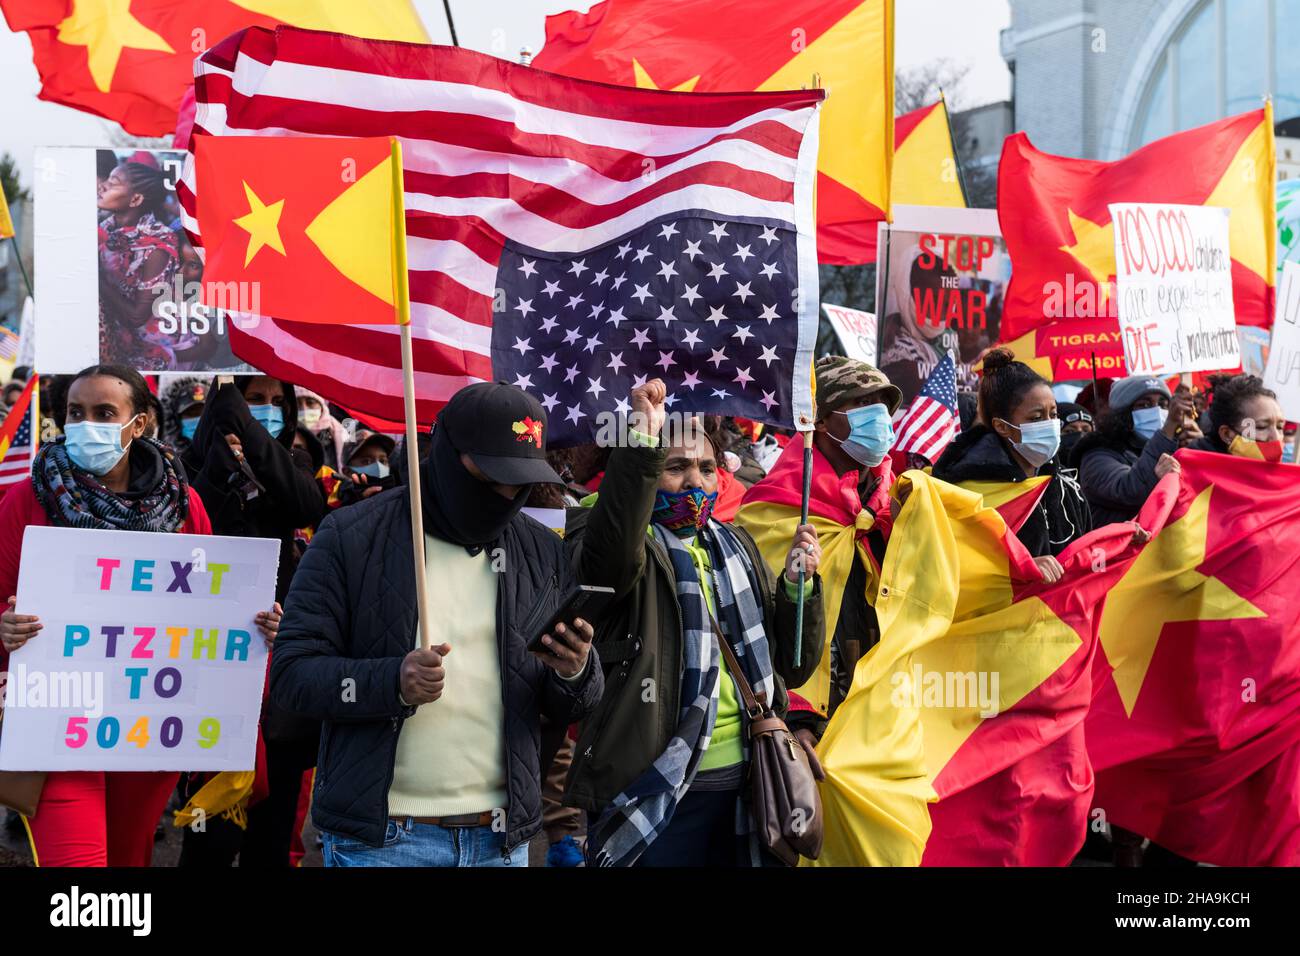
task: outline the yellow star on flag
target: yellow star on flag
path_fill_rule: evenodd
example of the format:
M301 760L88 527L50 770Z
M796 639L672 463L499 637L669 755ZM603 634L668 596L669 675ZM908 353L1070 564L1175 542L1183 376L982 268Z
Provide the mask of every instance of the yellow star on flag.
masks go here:
M1110 278L1115 272L1115 253L1113 224L1109 222L1102 226L1074 213L1072 209L1066 209L1075 241L1074 245L1060 246L1060 250L1072 256L1086 269L1097 284L1104 300L1108 295Z
M1260 618L1268 616L1221 581L1195 570L1205 559L1212 485L1197 496L1188 511L1178 520L1162 529L1142 551L1107 595L1100 622L1099 637L1113 671L1113 676L1127 715L1131 717L1165 623L1180 621L1215 621Z
M265 245L285 256L285 249L279 233L278 226L284 204L284 199L268 205L263 203L245 180L243 185L250 207L250 213L233 220L234 224L248 232L250 236L244 264L246 268L255 256Z
M130 0L73 0L73 11L58 26L58 41L67 45L87 47L89 71L96 86L101 92L109 92L114 74L122 52L125 48L171 53L175 52L165 39L141 23L130 11Z
M634 72L636 88L657 90L662 89L653 79L648 72L637 59L633 58L632 62ZM671 88L672 91L685 92L692 92L702 76L697 75Z

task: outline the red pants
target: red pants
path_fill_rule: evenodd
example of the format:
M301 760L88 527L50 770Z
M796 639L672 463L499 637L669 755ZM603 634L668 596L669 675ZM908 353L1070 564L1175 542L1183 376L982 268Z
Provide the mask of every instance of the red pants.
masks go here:
M47 776L35 816L27 819L37 865L44 867L150 866L156 827L180 775L174 772L52 772Z

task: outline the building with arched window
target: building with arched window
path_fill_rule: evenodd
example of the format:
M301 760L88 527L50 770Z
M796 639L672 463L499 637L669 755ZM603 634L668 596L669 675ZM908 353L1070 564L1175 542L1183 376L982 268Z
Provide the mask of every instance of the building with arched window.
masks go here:
M1002 53L1013 74L1014 128L1026 131L1037 147L1058 154L1105 160L1117 159L1153 139L1261 106L1264 95L1272 95L1279 132L1300 126L1300 0L1011 0L1012 24L1002 35Z

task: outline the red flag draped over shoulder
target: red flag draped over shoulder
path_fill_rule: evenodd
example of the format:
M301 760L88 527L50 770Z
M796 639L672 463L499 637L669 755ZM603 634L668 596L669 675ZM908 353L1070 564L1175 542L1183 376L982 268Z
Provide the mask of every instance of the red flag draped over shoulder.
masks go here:
M1103 162L1050 155L1035 148L1023 132L1005 140L999 168L998 211L1002 232L1013 267L1003 312L1001 336L1003 342L1019 341L1019 352L1040 354L1080 379L1093 351L1100 357L1121 355L1114 298L1115 242L1108 204L1122 202L1176 203L1229 208L1234 306L1238 323L1266 327L1272 324L1275 277L1276 234L1273 184L1274 142L1271 106L1158 140L1117 161ZM1072 368L1065 369L1069 355L1076 357ZM1123 374L1102 367L1100 374Z
M1094 677L1094 698L1087 722L1088 747L1097 776L1096 804L1110 820L1196 861L1227 865L1300 865L1300 607L1295 600L1295 583L1300 577L1300 472L1296 467L1202 452L1182 451L1182 477L1168 476L1149 500L1138 522L1163 529L1129 566L1107 598L1099 623L1100 647Z

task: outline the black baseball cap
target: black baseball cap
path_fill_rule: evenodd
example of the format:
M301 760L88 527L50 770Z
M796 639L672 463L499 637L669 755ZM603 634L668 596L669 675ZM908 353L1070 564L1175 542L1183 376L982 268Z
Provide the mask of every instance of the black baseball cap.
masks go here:
M466 454L491 481L506 485L565 484L545 458L545 440L547 425L545 410L536 398L519 388L503 382L483 382L464 387L455 394L439 414L436 427L444 428L455 450Z

